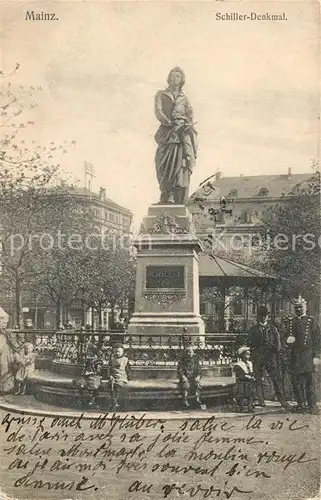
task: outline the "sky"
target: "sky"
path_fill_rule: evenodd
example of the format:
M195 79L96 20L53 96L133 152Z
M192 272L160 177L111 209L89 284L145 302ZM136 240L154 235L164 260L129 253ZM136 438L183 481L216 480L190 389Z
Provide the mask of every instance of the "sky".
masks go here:
M223 176L286 173L289 166L295 172L308 172L313 159L318 157L319 69L319 7L317 1L269 1L155 2L61 1L53 2L15 2L10 0L1 4L2 19L1 64L4 73L10 72L17 61L22 67L12 78L13 85L41 85L44 90L37 95L38 107L33 110L34 128L22 133L44 145L50 142L76 141L76 146L69 150L62 163L83 186L84 180L83 165L86 160L95 166L94 191L105 186L109 197L132 210L137 224L147 212L148 206L159 198L154 162L156 146L154 136L158 126L154 113L154 97L158 89L165 88L168 71L175 65L182 67L186 75L185 92L193 107L199 135L199 154L191 183L192 193L201 181L219 169ZM215 14L228 12L285 13L288 21L218 21ZM25 21L26 10L55 12L59 21Z

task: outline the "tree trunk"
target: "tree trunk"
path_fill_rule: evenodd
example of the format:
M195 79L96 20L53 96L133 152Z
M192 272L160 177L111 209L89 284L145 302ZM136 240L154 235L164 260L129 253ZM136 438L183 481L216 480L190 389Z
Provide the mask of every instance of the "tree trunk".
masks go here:
M111 325L111 330L115 330L117 326L117 324L115 320L115 306L113 303L111 306L111 320L112 318Z
M135 311L135 297L131 297L129 300L128 307L127 319L129 320Z
M102 307L101 305L97 308L98 316L98 326L99 330L102 330Z
M81 327L85 327L85 314L86 316L85 308L84 295L84 291L82 288L81 293Z
M34 328L37 329L38 327L38 296L36 296L35 301L35 309L34 324Z
M225 331L225 309L226 295L226 291L225 287L221 287L222 302L222 306L220 307L219 320L219 325L220 333L226 332Z
M20 329L22 325L22 317L21 298L21 285L20 278L17 273L16 277L15 288L15 292L16 320L16 326Z
M69 316L70 310L69 305L66 305L64 308L64 325L68 325L71 321L69 320Z
M91 330L94 331L95 325L95 308L93 307L91 307Z
M58 301L56 305L56 327L57 329L61 329L63 326L63 320L62 313L63 315L61 300L58 300Z
M274 324L276 317L276 288L277 287L273 286L271 294L271 319Z
M248 325L248 319L249 299L248 288L245 284L244 289L244 326L244 330L247 331Z

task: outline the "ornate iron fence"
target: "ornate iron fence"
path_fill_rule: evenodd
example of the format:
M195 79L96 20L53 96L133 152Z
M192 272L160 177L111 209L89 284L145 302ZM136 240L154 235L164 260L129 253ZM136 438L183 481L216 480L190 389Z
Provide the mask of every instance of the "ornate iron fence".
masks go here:
M229 365L236 360L237 350L246 340L246 334L207 334L201 337L197 335L131 335L126 332L118 332L105 330L90 332L79 330L52 331L44 330L23 330L18 331L10 331L11 335L15 335L21 344L26 341L32 342L38 357L66 363L84 363L88 357L100 357L107 363L113 346L117 343L121 344L133 365L142 366L148 365L165 366L175 365L179 354L187 340L193 344L204 366L218 366Z

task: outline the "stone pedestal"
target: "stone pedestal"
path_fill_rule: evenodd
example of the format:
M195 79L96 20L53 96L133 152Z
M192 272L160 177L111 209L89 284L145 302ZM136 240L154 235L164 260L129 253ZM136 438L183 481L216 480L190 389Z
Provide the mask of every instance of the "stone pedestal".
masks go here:
M192 216L184 205L157 205L149 206L148 214L143 222L139 236L134 243L138 251L137 260L137 272L135 306L135 312L130 321L128 331L131 335L137 335L144 334L153 336L162 335L182 335L184 326L187 330L187 335L204 335L204 324L199 311L199 285L198 256L203 247L192 228Z

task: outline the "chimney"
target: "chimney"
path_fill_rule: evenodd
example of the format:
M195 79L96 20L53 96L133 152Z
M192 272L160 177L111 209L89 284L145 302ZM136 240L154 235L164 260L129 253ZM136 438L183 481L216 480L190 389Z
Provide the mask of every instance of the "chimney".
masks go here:
M217 170L215 174L215 179L216 181L220 180L222 172L219 170Z
M291 173L291 167L288 167L288 178L291 178L292 171Z
M106 198L106 189L102 187L100 187L99 195L100 199L105 200Z

